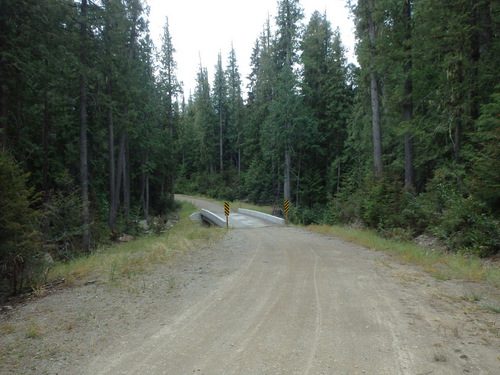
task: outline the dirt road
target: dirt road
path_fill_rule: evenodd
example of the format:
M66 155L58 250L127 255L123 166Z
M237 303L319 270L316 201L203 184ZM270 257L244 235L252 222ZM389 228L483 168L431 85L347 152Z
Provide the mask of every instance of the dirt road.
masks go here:
M500 373L500 315L484 307L500 307L499 288L480 283L437 280L415 266L405 265L381 253L340 240L298 229L271 226L252 229L230 229L220 241L180 254L167 265L161 265L150 273L136 276L115 286L99 280L37 298L0 317L0 374L151 374L179 375L194 374L217 375L233 374L246 375L276 374L331 375L356 374L418 375L481 374L495 375ZM211 204L198 200L197 205Z
M461 297L476 286L437 281L414 269L392 262L383 255L345 242L293 228L232 229L220 246L227 257L209 272L218 273L228 269L234 270L215 279L210 284L195 286L205 290L191 293L172 314L166 311L161 326L150 327L126 338L122 343L105 350L89 363L84 373L89 374L294 374L497 374L500 367L499 315L476 310ZM481 291L483 298L487 298L487 288ZM474 313L482 314L481 319L475 318Z

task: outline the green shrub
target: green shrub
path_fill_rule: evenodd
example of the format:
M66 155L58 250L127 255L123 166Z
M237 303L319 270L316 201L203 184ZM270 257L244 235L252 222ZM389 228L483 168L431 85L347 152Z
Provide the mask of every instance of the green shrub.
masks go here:
M293 208L292 212L293 214L291 218L293 222L301 225L320 224L324 224L324 218L325 214L324 213L327 209L324 208L323 205L317 204L311 208L309 207L301 207Z
M466 198L457 197L449 202L449 206L443 212L439 220L439 224L433 230L436 235L444 240L445 244L452 250L463 252L472 253L481 257L493 255L500 249L500 235L499 222L488 211L485 204L475 200L471 197Z
M470 253L483 257L495 254L500 248L500 230L498 221L491 212L487 204L469 195L464 195L453 173L445 169L436 172L434 177L427 185L427 191L418 197L418 202L421 208L422 221L428 222L427 230L440 238L451 251Z
M410 240L414 237L425 232L431 233L440 238L451 251L474 254L482 257L494 254L500 250L500 231L499 222L486 203L472 196L463 194L464 186L457 183L461 178L452 170L443 168L435 173L434 178L429 181L424 192L418 195L404 189L402 182L397 177L388 174L377 180L373 178L366 179L363 185L353 191L345 190L329 201L325 223L345 223L360 220L367 226L375 229L385 237L400 240ZM303 212L301 220L306 222L309 212Z
M348 176L345 181L344 181L340 190L335 197L330 196L328 202L327 207L328 209L324 216L325 223L330 224L340 224L351 223L360 220L362 215L363 197L364 194L357 181L353 176Z
M500 86L496 86L496 92L492 97L491 103L484 105L481 112L482 114L477 124L477 130L471 135L475 145L469 151L470 156L472 163L471 170L467 177L467 182L473 195L488 205L494 214L500 215L500 115Z
M10 279L10 292L15 294L21 291L23 287L23 281L29 273L28 267L36 257L40 247L39 225L38 221L40 216L39 211L33 208L33 204L37 201L32 189L27 188L28 175L23 173L13 159L4 153L0 151L0 280ZM0 292L7 292L2 286ZM5 286L5 282L0 282L0 285Z
M364 196L362 208L364 223L369 227L380 230L396 228L404 228L410 226L410 223L405 222L402 212L410 195L404 191L402 182L397 177L390 175L386 175L379 179L374 181L370 179L365 183L366 189Z
M57 177L56 181L58 188L47 192L43 205L43 212L42 227L44 235L44 240L46 248L55 259L62 260L68 259L80 249L82 236L82 215L80 189L75 186L68 172L64 171Z

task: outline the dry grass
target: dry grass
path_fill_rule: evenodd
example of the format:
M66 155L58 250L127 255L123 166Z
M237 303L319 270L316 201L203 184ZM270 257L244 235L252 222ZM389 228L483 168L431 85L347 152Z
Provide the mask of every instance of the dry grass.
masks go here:
M496 266L485 264L481 259L465 256L461 254L450 254L439 251L432 251L424 249L410 242L403 242L393 241L377 236L375 232L368 230L357 230L338 226L316 225L312 225L307 228L319 233L341 238L377 251L384 251L398 257L401 261L419 265L427 272L437 279L443 280L456 279L462 279L470 281L486 281L500 287L500 269Z
M128 243L116 244L109 247L99 249L89 255L74 260L70 262L58 263L49 271L48 280L64 279L66 283L73 284L97 279L102 280L115 281L151 271L154 267L160 264L166 264L174 254L192 250L220 236L223 232L215 228L208 228L190 220L189 215L197 209L184 201L180 216L180 221L166 233L139 238Z

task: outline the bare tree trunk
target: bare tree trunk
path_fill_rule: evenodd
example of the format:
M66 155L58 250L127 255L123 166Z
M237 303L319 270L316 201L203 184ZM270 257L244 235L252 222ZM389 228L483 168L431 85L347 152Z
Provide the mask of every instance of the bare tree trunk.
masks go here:
M171 156L171 166L170 187L170 199L173 203L174 200L175 190L175 162L173 150L172 149ZM173 111L172 106L170 103L170 134L171 140L173 143L173 120L174 122L173 115ZM171 104L172 102L172 93L170 93L170 102Z
M124 204L124 212L126 220L130 220L130 196L131 192L130 187L130 161L129 163L130 157L128 139L128 133L125 128L124 132L125 134L125 149L123 155L124 160L123 161L123 182Z
M43 149L42 177L42 181L43 199L46 200L47 198L47 193L49 188L48 185L48 153L49 135L50 131L49 126L49 111L48 94L48 90L45 82L44 105L43 128L43 137L42 141Z
M406 62L404 66L404 72L405 76L404 85L404 100L403 104L404 120L408 125L413 118L413 103L412 96L413 92L412 69L412 55L411 36L412 32L411 25L411 0L406 0L403 9L403 19L405 23L405 30L404 45ZM404 137L405 151L405 188L408 189L413 187L415 182L413 144L411 133L407 131Z
M1 140L1 147L4 152L7 150L7 129L8 119L7 96L7 85L3 84L0 86L1 94L0 100L1 112L0 116L1 118L1 125L2 131L0 132Z
M478 66L481 55L481 34L479 22L480 13L483 13L483 3L479 7L476 0L471 0L470 3L471 10L470 14L470 18L472 33L470 40L471 51L470 54L470 59L472 67L470 73L470 82L471 106L470 111L471 119L474 121L478 119L480 114L480 107L478 85L479 70Z
M221 100L219 97L219 155L220 171L222 174L223 170L223 127L222 114L222 110L220 100Z
M1 126L0 135L0 146L1 150L5 152L7 149L7 140L8 136L7 132L8 122L8 102L7 104L8 86L6 81L7 79L7 70L5 64L4 55L2 52L0 55L0 73L1 71L0 80L0 128ZM8 35L6 21L5 17L1 17L0 24L0 32L2 36ZM0 37L0 51L7 51L5 37Z
M120 203L120 195L124 165L125 155L125 135L123 130L120 137L120 143L119 148L117 168L115 177L115 181L113 181L114 185L114 192L115 198L113 201L114 204L110 207L111 212L110 215L110 221L112 217L114 221L111 223L113 228L116 224L116 220L118 215L118 211Z
M141 199L140 199L143 204L144 219L148 221L149 219L149 178L148 173L147 173L143 171L142 173L141 186ZM149 150L146 150L146 156L145 154L144 164L147 164L149 161Z
M285 156L285 161L284 182L284 199L286 200L290 200L291 196L290 172L291 166L291 155L288 144L286 147Z
M108 109L107 117L108 125L108 136L109 158L109 199L110 197L109 206L109 211L108 224L111 232L114 233L116 221L116 211L115 207L117 207L117 194L115 190L116 180L114 141L114 127L113 110L110 102ZM112 83L108 82L108 94L111 98L111 84Z
M459 113L458 117L456 121L455 129L454 144L454 150L455 164L459 165L461 161L460 154L461 145L462 131L462 121L461 116L462 114L460 110Z
M404 137L405 151L405 188L408 189L414 187L414 159L413 142L411 134L407 132Z
M297 169L296 184L296 188L295 197L296 195L295 204L297 208L299 205L299 195L300 179L302 160L302 153L301 151L299 158L297 165L298 165Z
M241 147L238 147L238 178L241 178Z
M463 121L464 111L462 106L463 104L463 96L460 92L456 100L457 110L457 115L455 129L454 152L455 160L455 164L460 164L461 162L460 151L461 153L462 133L462 129L464 125L464 119ZM457 65L457 82L459 86L462 86L464 80L463 65L460 60ZM462 52L461 48L459 52Z
M146 183L145 190L145 201L144 212L145 220L148 221L149 221L149 208L150 202L149 204L150 198L150 193L149 180L149 176L146 176L146 178L145 185Z
M372 129L373 143L374 161L375 173L377 177L381 176L383 171L382 156L382 140L380 119L379 102L379 90L378 81L376 73L374 71L370 72L371 86L371 96L372 118Z
M337 191L336 189L337 195L340 191L340 187L341 171L341 163L340 159L338 163L337 180Z
M375 173L377 177L380 177L383 171L382 156L382 140L380 118L379 93L380 92L377 74L374 68L374 60L376 56L375 48L376 42L375 24L373 20L374 0L369 0L368 4L370 13L368 19L369 33L371 52L370 75L371 97L372 119L373 147Z
M80 60L82 67L80 78L80 171L81 187L82 203L83 231L82 246L84 251L88 252L90 248L90 240L91 236L90 225L89 195L88 180L88 166L87 131L87 79L86 75L87 59L87 34L86 16L87 0L82 0L81 5L81 15L82 19L80 35L81 39L81 49Z

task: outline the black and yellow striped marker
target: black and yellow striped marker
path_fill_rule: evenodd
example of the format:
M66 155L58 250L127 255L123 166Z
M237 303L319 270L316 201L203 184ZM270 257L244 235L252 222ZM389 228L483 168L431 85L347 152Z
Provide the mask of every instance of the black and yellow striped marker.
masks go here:
M288 221L289 205L289 200L284 200L285 219L285 225L288 226Z

